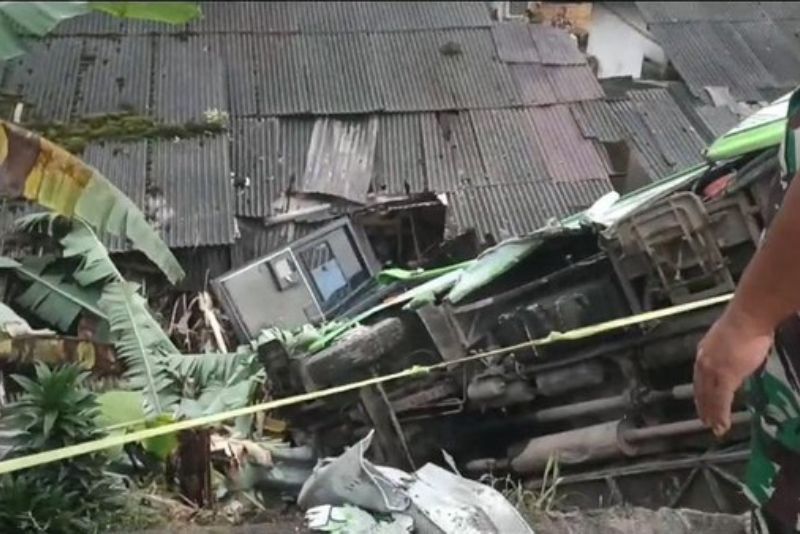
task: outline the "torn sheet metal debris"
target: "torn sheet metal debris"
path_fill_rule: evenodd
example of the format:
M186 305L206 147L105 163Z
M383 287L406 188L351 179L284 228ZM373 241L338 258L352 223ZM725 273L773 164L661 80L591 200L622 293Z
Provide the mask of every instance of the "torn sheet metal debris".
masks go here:
M344 452L341 456L322 460L302 489L298 502L300 506L312 511L310 519L317 522L328 510L323 506L330 505L337 506L354 505L374 513L398 513L412 517L416 532L422 534L501 534L506 533L533 534L533 531L512 505L498 492L490 487L461 477L430 463L410 474L396 468L376 466L365 458L375 433L373 429L367 436ZM368 524L366 518L362 518L359 524ZM365 532L385 532L382 530L366 530Z

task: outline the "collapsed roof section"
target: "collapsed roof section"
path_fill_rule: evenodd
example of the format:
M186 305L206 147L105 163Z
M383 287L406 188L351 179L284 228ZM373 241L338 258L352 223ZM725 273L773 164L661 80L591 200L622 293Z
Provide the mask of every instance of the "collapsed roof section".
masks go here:
M491 22L484 4L433 2L356 3L209 3L203 5L204 19L185 28L88 16L62 24L51 39L33 44L31 52L6 66L3 87L25 103L22 120L41 124L70 123L92 116L123 112L182 128L229 116L229 134L170 141L145 134L122 143L103 142L103 135L93 136L84 157L126 190L160 227L170 247L231 246L237 239L236 220L277 235L258 240L273 245L286 235L298 193L308 202L365 205L380 197L394 198L422 193L436 193L452 207L452 233L472 227L495 238L533 229L547 220L587 206L598 195L611 190L608 165L601 143L584 135L566 105L603 99L604 93L574 41L566 32L543 26ZM513 198L532 202L508 213L486 214L487 209ZM281 223L264 225L276 216L284 216Z

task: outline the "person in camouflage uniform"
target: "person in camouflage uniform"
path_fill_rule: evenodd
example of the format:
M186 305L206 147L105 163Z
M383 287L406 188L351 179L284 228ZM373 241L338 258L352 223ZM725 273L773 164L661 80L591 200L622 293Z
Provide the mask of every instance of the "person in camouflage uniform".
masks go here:
M774 182L771 198L773 213L768 215L769 230L741 279L733 298L724 312L699 344L695 368L695 400L700 418L720 437L730 428L731 405L735 391L744 384L753 417L750 460L745 477L745 492L757 507L752 521L755 532L777 534L800 531L800 378L800 224L800 180L793 180L800 170L800 89L789 100L786 130L779 155L783 172Z

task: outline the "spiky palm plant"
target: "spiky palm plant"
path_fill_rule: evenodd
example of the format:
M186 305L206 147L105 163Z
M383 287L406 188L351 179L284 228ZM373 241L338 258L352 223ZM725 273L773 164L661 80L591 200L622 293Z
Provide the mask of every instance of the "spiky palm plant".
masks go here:
M106 473L107 457L102 453L96 453L34 468L20 473L0 477L0 532L89 532L97 529L107 513L118 509L121 503L115 479ZM102 437L104 433L95 423L98 412L96 397L82 386L88 375L73 364L52 369L38 362L34 380L19 375L13 377L22 390L17 400L4 410L3 423L10 429L16 432L15 445L9 456L19 456L76 444Z

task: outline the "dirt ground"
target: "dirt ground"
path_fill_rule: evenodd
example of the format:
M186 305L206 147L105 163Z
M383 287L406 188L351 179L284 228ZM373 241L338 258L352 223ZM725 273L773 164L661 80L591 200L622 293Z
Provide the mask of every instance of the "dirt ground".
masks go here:
M529 519L536 534L748 534L748 517L722 514L710 514L689 510L660 509L656 511L639 508L616 507L604 510L593 511L555 512L537 515ZM174 524L167 528L144 531L139 534L278 534L311 533L304 525L302 512L294 510L280 513L266 520L251 524L238 526L198 526Z

